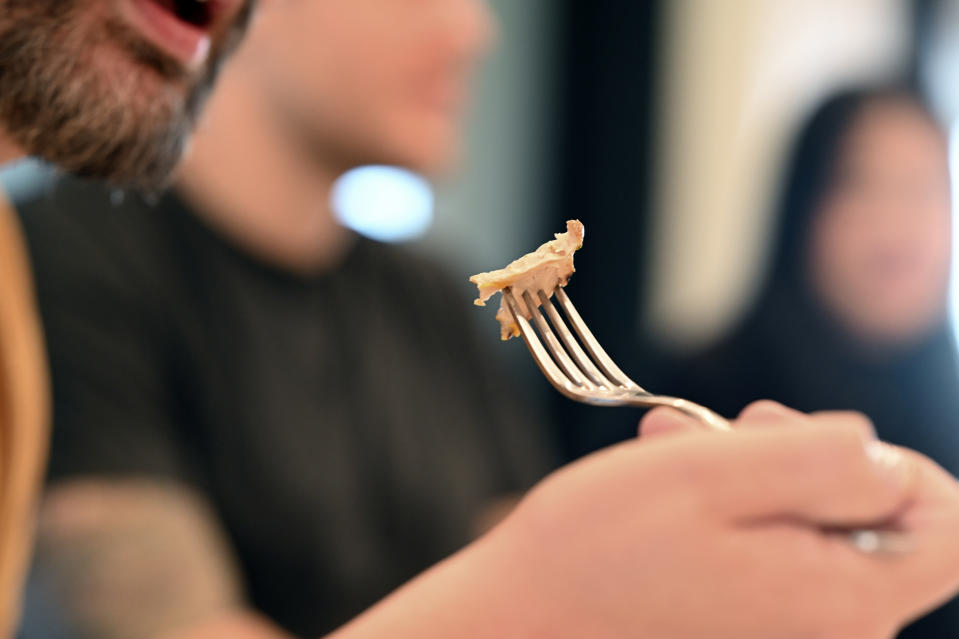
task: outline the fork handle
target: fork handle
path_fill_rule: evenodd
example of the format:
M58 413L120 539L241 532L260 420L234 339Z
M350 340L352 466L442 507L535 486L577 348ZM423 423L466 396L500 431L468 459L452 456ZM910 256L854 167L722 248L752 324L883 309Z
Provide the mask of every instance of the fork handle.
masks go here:
M629 389L626 400L619 403L647 408L658 407L669 407L695 419L707 430L722 432L730 432L734 431L729 421L710 409L686 399L652 394L640 389Z
M677 410L698 420L706 429L723 432L732 432L733 429L729 421L713 411L701 405L695 403L691 401L679 398L663 398L667 401L663 403Z

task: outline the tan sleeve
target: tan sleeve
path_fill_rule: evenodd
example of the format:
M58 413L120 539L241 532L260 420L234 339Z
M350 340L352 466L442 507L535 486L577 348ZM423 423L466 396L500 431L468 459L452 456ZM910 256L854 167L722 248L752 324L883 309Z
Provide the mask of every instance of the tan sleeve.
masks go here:
M49 431L49 384L39 322L25 248L17 220L0 193L0 639L7 639L13 635L19 618L21 590L31 554L37 501L46 461Z

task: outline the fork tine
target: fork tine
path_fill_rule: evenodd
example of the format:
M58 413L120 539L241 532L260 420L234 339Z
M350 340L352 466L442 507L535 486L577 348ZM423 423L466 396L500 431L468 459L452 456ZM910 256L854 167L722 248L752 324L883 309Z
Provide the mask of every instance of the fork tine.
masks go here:
M568 352L572 355L579 367L595 385L612 389L614 384L606 378L585 353L544 291L539 290L538 294L541 304L541 308L545 310L555 331L566 346Z
M562 288L557 288L554 295L563 311L585 347L609 379L626 387L646 391L624 374L601 346L588 327Z
M552 354L555 361L559 366L575 384L586 389L594 388L583 372L572 360L543 317L529 291L523 291L523 299L542 340Z
M561 392L571 398L581 400L582 393L559 368L553 360L537 336L533 328L519 310L518 303L510 288L506 288L502 292L503 297L520 330L522 336L534 360L549 382Z

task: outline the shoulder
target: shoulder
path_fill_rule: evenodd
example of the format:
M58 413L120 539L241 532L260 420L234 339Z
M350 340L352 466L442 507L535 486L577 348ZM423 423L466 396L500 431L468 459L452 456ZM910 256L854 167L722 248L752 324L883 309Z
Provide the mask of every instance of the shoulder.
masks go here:
M149 207L136 195L98 183L62 176L53 179L43 188L15 199L13 203L20 217L31 244L49 241L66 242L75 248L83 242L89 244L84 248L104 250L123 244L150 223Z
M455 268L431 255L426 251L414 246L386 244L366 239L360 239L357 253L366 265L376 270L379 276L387 280L390 287L398 293L422 302L468 304L471 298L471 287L466 274L459 278Z
M96 183L69 177L58 177L42 190L17 199L14 205L22 223L31 260L40 286L51 279L70 280L74 285L95 279L108 283L134 282L139 286L155 283L167 269L174 254L166 245L171 221L141 196Z
M421 336L427 333L435 343L458 344L457 348L465 348L462 343L475 335L475 308L472 304L474 290L465 275L459 277L455 266L447 264L416 247L383 244L363 239L357 248L350 271L351 286L363 288L377 299L374 308L389 315L391 322L396 326L403 326Z

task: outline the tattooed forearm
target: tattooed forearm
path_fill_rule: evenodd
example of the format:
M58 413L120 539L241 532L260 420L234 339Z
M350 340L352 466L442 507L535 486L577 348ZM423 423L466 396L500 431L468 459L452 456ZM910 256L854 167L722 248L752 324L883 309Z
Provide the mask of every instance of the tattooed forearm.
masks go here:
M42 579L50 584L77 635L87 639L153 639L174 634L242 609L242 596L238 574L226 542L212 513L197 496L177 484L126 480L83 480L57 485L50 492L41 511L38 551L38 569Z

